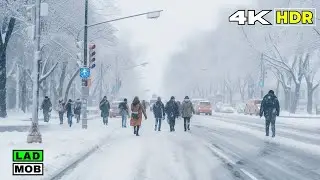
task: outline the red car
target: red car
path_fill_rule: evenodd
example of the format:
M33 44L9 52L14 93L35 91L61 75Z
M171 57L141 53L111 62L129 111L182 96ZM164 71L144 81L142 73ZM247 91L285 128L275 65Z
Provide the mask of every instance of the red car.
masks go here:
M196 106L195 109L196 114L198 115L203 114L208 115L212 115L212 106L210 102L208 101L199 101Z

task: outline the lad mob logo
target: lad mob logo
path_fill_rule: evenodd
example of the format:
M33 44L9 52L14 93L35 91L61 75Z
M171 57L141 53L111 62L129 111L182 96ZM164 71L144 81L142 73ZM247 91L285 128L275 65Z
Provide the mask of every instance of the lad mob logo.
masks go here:
M277 8L273 10L260 10L262 11L258 12L255 10L239 10L229 16L229 22L237 22L239 26L240 25L254 25L258 22L263 25L294 26L316 26L316 9L314 8ZM273 11L274 11L273 16L272 18L265 17ZM272 21L273 19L273 24L269 21Z

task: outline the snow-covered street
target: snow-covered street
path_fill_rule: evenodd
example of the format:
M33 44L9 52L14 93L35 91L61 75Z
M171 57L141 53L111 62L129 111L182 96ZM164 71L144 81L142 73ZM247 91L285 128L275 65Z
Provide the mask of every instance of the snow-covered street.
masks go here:
M314 122L307 128L309 122L305 122L305 126L301 127L293 122L300 120L279 118L277 126L277 136L273 139L264 137L264 121L250 116L242 116L228 115L221 117L214 115L213 117L205 116L195 116L192 121L191 131L183 132L183 120L177 120L176 132L168 133L168 125L164 120L162 131L158 132L153 131L154 118L144 121L140 137L134 136L131 128L121 129L113 134L111 139L95 153L65 175L62 179L75 180L95 179L140 180L164 180L190 180L237 179L304 180L320 180L320 143L318 137L320 133L319 125Z

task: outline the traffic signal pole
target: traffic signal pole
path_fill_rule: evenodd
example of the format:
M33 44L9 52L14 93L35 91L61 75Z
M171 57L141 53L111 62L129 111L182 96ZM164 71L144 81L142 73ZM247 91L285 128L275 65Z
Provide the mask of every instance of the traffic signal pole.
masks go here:
M88 121L87 114L87 104L89 93L88 80L83 78L82 81L82 93L81 91L82 97L82 127L83 129L87 129L87 119ZM85 16L84 35L84 44L83 49L84 47L84 53L83 58L84 56L83 63L83 67L87 68L88 66L87 52L88 44L87 40L88 38L88 0L85 0Z

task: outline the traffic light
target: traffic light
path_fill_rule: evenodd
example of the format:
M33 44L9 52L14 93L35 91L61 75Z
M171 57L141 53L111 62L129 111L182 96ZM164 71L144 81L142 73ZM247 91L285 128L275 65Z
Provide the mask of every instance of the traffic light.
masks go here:
M96 45L94 44L90 44L89 47L89 60L90 60L89 62L89 66L92 70L96 65L95 64L95 59L96 61L95 57L96 53L95 51Z

